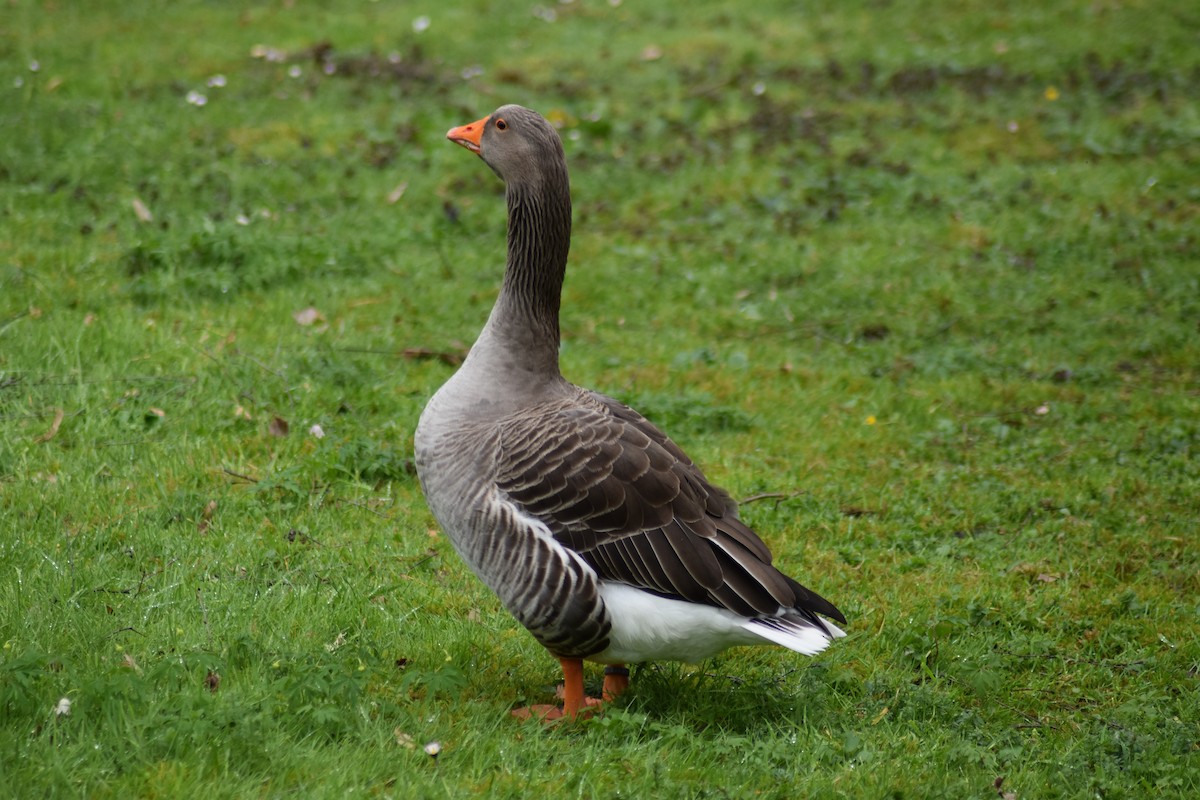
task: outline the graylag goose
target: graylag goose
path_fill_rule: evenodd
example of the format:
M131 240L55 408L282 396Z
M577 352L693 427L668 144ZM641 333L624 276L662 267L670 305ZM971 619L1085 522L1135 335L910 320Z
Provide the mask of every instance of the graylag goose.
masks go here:
M628 686L627 664L655 660L701 661L732 646L777 644L811 656L845 633L819 615L846 622L836 606L776 569L766 544L740 520L731 495L711 484L680 447L638 412L605 395L574 386L559 370L559 309L572 225L568 171L559 134L540 114L508 104L484 119L449 130L446 138L477 154L506 183L507 259L502 288L484 328L459 369L426 404L415 434L416 466L430 509L462 558L536 640L561 661L563 706L534 706L512 712L520 717L571 718L602 700L584 695L582 660L606 664L603 699L610 699Z

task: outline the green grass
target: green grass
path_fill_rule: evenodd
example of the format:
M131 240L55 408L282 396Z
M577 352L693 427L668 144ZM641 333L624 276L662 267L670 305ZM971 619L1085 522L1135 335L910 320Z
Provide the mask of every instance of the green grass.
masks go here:
M1200 244L1199 13L1174 3L706 3L546 3L548 22L527 4L259 3L12 2L0 17L0 788L5 796L204 797L993 797L997 780L1018 798L1194 796L1200 788ZM411 435L421 408L482 324L501 278L504 215L499 181L442 134L511 100L535 107L561 124L574 182L576 233L564 301L563 369L571 379L631 401L663 426L738 498L767 495L743 507L786 569L838 603L852 634L813 661L779 650L736 650L696 669L663 663L635 669L632 691L598 719L557 731L508 719L510 706L548 699L557 668L464 568L426 510L411 465Z

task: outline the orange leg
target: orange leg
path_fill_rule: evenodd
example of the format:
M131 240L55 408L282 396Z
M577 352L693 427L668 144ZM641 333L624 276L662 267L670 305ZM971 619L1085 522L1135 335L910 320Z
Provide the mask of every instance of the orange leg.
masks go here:
M604 680L602 697L604 701L611 701L624 692L629 687L629 670L623 665L612 665L606 667L604 671Z
M574 720L590 698L586 697L583 681L583 667L581 659L571 659L561 658L560 662L564 673L563 692L563 713L569 719Z
M590 709L600 705L602 700L586 696L583 681L583 666L582 659L560 658L564 680L558 691L564 703L561 707L542 704L516 709L512 712L513 716L523 719L537 718L547 722L563 718L574 720L582 714L586 715ZM627 686L629 678L606 674L605 681L604 699L608 700L615 696ZM611 692L610 678L624 682L620 687Z

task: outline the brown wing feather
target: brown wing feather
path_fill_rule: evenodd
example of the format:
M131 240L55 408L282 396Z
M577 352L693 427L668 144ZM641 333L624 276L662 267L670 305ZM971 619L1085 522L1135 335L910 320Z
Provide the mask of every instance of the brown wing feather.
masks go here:
M497 462L498 486L527 512L544 521L560 542L580 553L603 578L621 581L658 593L721 606L745 615L774 614L782 607L822 613L844 622L842 614L830 603L772 567L770 551L760 538L738 519L736 505L727 493L711 484L680 448L637 412L603 395L585 392L568 403L544 408L542 414L523 414L504 425Z

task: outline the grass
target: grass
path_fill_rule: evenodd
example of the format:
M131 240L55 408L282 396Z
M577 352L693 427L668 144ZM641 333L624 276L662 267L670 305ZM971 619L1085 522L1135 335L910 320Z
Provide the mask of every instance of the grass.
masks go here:
M1200 467L1200 275L1197 271L1200 135L1196 10L1167 3L840 3L696 3L442 4L438 8L362 2L93 4L12 0L0 24L0 794L28 796L759 797L1188 797L1200 789ZM845 610L851 636L812 662L778 650L736 650L696 669L663 663L635 669L633 691L596 720L551 732L507 718L511 705L547 699L557 668L463 567L427 512L411 467L411 434L421 408L482 324L500 279L503 218L499 181L442 133L511 100L535 107L560 123L573 172L577 227L564 305L563 368L570 378L636 403L738 497L785 567Z

